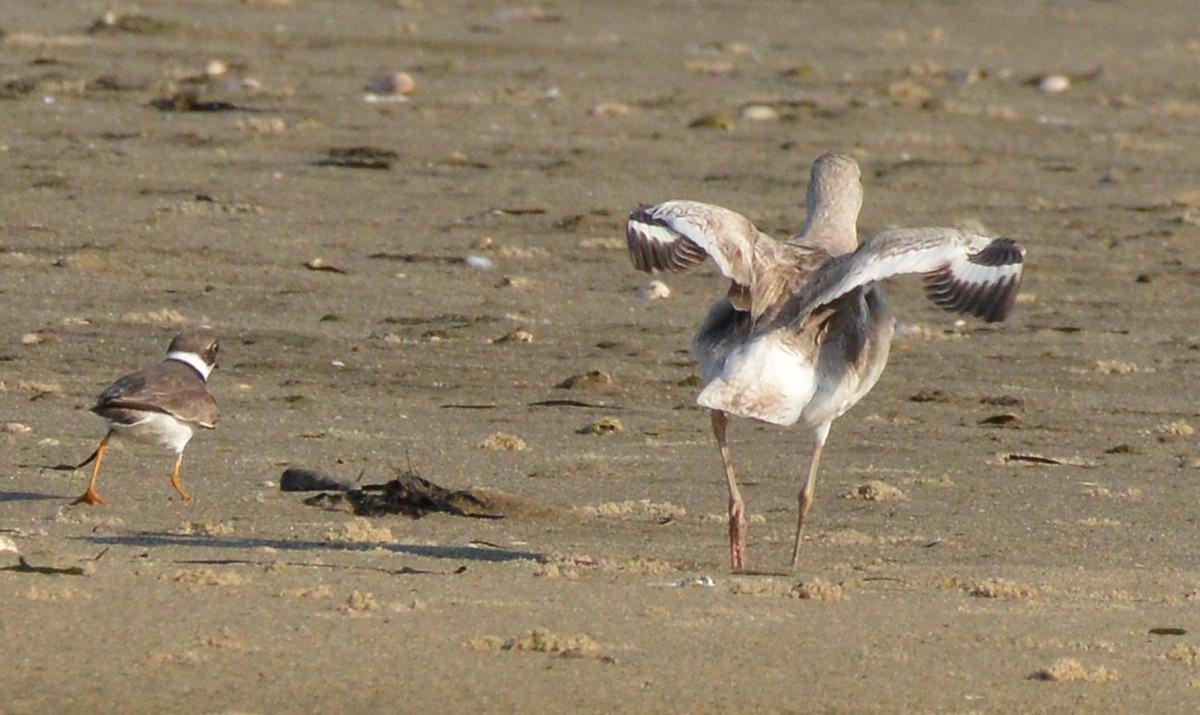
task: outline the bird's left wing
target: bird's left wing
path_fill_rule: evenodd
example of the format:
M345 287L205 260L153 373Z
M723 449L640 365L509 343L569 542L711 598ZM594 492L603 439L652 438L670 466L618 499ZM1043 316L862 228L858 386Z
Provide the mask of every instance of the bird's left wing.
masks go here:
M724 275L739 285L750 287L754 281L754 255L759 232L749 219L733 211L717 206L698 202L677 200L638 208L630 214L626 227L627 243L634 266L644 272L684 272L711 258Z

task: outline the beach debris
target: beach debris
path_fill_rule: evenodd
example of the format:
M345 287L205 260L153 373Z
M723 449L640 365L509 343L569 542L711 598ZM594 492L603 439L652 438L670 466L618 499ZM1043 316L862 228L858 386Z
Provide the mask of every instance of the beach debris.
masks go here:
M369 93L376 95L399 96L405 96L413 94L416 88L415 80L408 72L399 71L389 73L372 78L368 83L366 88Z
M731 131L736 128L736 124L733 118L722 112L712 112L700 116L692 120L688 126L691 128L697 128L718 129L724 131Z
M627 104L616 102L600 102L594 106L590 112L592 116L609 117L620 117L629 116L632 112L631 108Z
M1179 627L1155 627L1148 630L1148 633L1152 635L1165 636L1182 636L1188 633L1187 629Z
M464 260L465 265L471 268L482 270L489 270L494 268L494 261L487 257L474 254L468 254Z
M228 64L219 59L213 59L206 63L203 72L204 76L210 80L219 78L227 74L229 69Z
M326 166L342 168L380 170L390 170L394 160L399 159L399 154L391 150L364 145L349 147L333 147L328 149L326 158L312 162L316 166Z
M480 448L498 451L526 451L528 447L524 439L518 436L510 434L497 432L491 435L483 440L479 445Z
M886 502L903 501L907 498L901 490L880 480L872 480L860 485L843 496L848 499L878 502Z
M490 342L494 344L511 343L526 344L533 342L533 336L529 331L518 328L498 338L492 339Z
M844 597L844 587L839 583L832 583L819 578L814 578L813 580L798 583L789 591L792 597L803 600L812 600L834 602L842 601Z
M327 263L322 259L318 257L310 260L304 263L304 267L310 270L315 271L329 272L339 274L346 274L347 271Z
M506 288L525 289L530 287L534 284L532 280L524 276L504 275L495 287L502 288Z
M337 491L351 491L359 487L353 480L340 479L325 472L296 467L289 467L283 473L279 482L280 490L286 492Z
M161 34L176 30L180 27L177 22L166 20L161 20L145 15L132 14L128 15L122 15L110 10L92 23L88 30L89 34L125 32L132 34Z
M1090 70L1075 73L1061 72L1052 72L1029 77L1024 80L1024 84L1034 86L1043 92L1049 94L1061 94L1071 89L1073 85L1091 81L1099 77L1103 69L1098 66Z
M780 114L778 110L770 105L762 104L749 104L742 108L740 114L744 120L760 122L775 121L780 120Z
M1071 86L1071 78L1064 74L1048 74L1040 79L1038 86L1041 91L1048 94L1059 94L1068 91Z
M994 463L1003 464L1024 464L1057 466L1096 467L1095 463L1080 457L1071 457L1059 458L1027 453L1003 453L998 455Z
M290 467L280 479L281 491L287 478L292 488L284 491L297 491L297 481L312 484L329 484L333 495L322 489L322 493L304 500L305 504L333 509L348 504L355 515L369 517L389 515L404 515L415 519L436 512L465 517L493 519L504 517L491 511L487 501L469 490L449 490L426 479L411 469L404 470L393 468L395 478L383 484L352 484L318 472ZM288 477L289 472L295 473L294 477Z
M10 537L6 536L0 535L0 553L9 552L20 554L20 552L14 541Z
M587 424L577 430L577 433L583 435L592 435L601 436L625 434L627 430L623 423L617 418L612 417L606 417L601 419Z
M150 105L162 111L175 112L214 112L237 111L250 111L249 107L242 106L228 101L203 99L198 89L192 88L188 88L175 91L151 101Z
M929 390L922 390L912 395L908 398L910 402L925 403L947 403L951 401L951 396L942 390L938 389L931 389Z
M1013 413L1003 413L991 416L979 420L978 424L986 426L1004 426L1015 427L1020 424L1020 420L1019 416Z
M636 289L636 296L641 299L648 300L657 300L669 298L671 294L671 290L665 283L660 280L655 280Z
M572 375L554 386L561 389L605 390L613 386L613 380L610 374L603 370L595 369L585 373Z
M675 588L700 587L711 588L716 586L715 580L707 574L703 574L698 576L688 577L674 581L656 582L650 583L649 586Z

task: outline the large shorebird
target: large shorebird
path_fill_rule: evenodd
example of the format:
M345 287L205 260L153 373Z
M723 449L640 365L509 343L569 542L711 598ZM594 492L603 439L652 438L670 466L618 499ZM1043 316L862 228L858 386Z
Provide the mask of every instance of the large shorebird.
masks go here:
M1003 320L1013 307L1020 285L1024 250L1010 238L994 239L951 227L887 230L858 245L856 223L863 199L860 170L854 159L842 153L825 153L814 162L806 198L807 216L801 233L782 243L759 231L746 217L722 207L691 201L671 201L634 210L626 223L628 245L635 268L647 272L684 272L710 258L731 282L727 295L713 306L692 343L705 386L696 400L709 410L728 485L730 554L733 570L743 570L746 532L744 509L726 439L727 414L785 426L801 421L815 433L810 467L799 493L797 525L790 564L796 565L806 515L812 502L821 454L832 424L871 390L886 365L895 324L879 281L901 274L922 274L927 298L947 311L972 314L989 322Z
M173 340L164 359L154 366L123 376L103 391L92 411L108 423L108 431L93 454L76 467L80 468L94 461L91 478L86 492L72 503L106 504L95 489L100 468L111 439L117 437L169 447L176 455L171 483L185 502L191 499L181 484L179 475L183 452L197 427L214 428L217 418L217 405L207 386L207 380L216 363L219 344L212 332L203 328L181 332Z

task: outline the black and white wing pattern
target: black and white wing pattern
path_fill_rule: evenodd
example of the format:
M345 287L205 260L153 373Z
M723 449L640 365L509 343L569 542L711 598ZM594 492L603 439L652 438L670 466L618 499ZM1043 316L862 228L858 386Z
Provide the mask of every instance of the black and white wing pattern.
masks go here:
M988 322L1004 321L1015 303L1022 277L1024 249L1012 239L987 237L968 231L946 228L915 228L886 231L871 238L852 253L839 256L825 263L795 295L795 300L787 312L791 318L800 318L850 292L873 282L904 274L923 274L925 294L933 303L948 311L974 315Z
M741 286L750 286L755 273L754 258L760 233L748 218L724 208L700 202L677 200L638 208L630 214L626 227L627 244L634 266L643 272L684 272L702 263L710 257L725 276Z

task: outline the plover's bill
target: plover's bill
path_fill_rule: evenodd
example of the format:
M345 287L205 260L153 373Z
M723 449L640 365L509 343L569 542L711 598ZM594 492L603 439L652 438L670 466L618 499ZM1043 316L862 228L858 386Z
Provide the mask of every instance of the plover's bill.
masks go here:
M729 491L730 558L734 570L743 570L746 531L743 505L725 436L727 413L785 426L801 421L815 432L810 468L799 494L797 525L790 563L796 565L805 517L812 502L821 453L833 421L857 403L876 383L886 364L895 324L879 281L902 274L922 274L927 297L945 310L971 314L990 322L1006 319L1014 303L1021 283L1024 249L1011 239L986 237L967 231L948 228L922 228L885 231L858 245L856 222L863 198L859 167L852 157L839 153L825 153L814 162L806 199L807 217L802 232L782 243L760 232L746 217L721 207L690 201L671 201L634 210L627 221L628 246L635 268L647 272L684 272L710 258L731 282L727 296L712 307L693 342L704 384L697 403L711 410L712 427L721 455Z
M219 344L211 329L201 328L181 332L173 340L164 359L158 364L122 377L103 391L92 411L106 421L109 430L93 454L77 467L82 467L94 461L91 478L86 492L72 503L106 504L96 491L96 481L110 441L115 437L146 443L163 445L171 449L176 456L171 482L184 501L192 499L180 484L179 475L183 452L197 427L214 428L217 418L217 405L207 386L207 380L216 363Z

